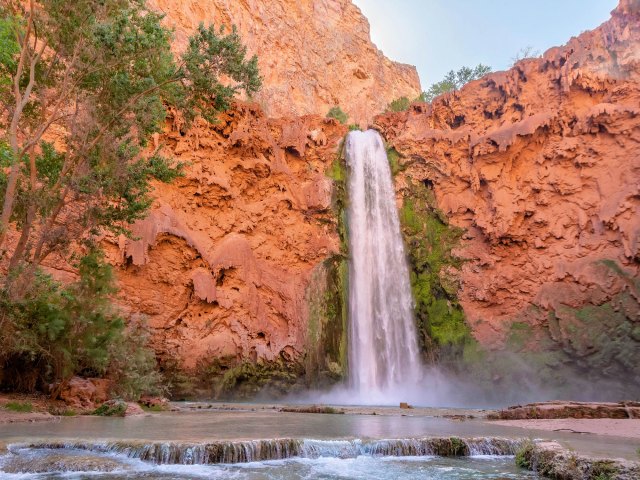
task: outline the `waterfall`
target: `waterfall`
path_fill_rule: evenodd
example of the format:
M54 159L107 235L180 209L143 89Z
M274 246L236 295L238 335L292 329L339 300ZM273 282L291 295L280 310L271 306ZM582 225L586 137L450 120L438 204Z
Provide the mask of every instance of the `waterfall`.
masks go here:
M413 314L413 304L408 270L398 216L394 186L385 148L381 136L374 130L364 132L354 131L348 135L346 145L347 164L349 169L349 196L348 219L350 256L349 273L349 387L362 403L382 402L387 403L403 400L398 394L419 382L421 367Z

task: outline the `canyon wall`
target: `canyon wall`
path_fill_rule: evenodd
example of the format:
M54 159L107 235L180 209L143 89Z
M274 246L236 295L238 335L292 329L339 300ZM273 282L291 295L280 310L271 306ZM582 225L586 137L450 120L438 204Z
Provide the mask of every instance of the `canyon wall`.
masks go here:
M201 23L228 26L235 25L250 53L258 56L260 72L264 79L264 87L255 99L270 117L298 116L308 114L325 115L333 106L339 106L349 115L351 123L366 123L375 115L383 111L390 102L402 96L416 98L421 92L419 79L415 67L390 61L371 41L368 21L350 0L179 0L149 0L150 6L167 14L164 22L175 29L176 51L184 48L189 34Z
M253 51L259 54L266 79L261 106L240 102L215 125L199 123L187 130L177 116L168 123L166 133L155 140L166 155L185 163L185 176L170 185L157 184L151 216L134 226L135 239L108 242L107 251L118 272L122 305L134 317L145 317L152 331L153 344L163 365L225 382L224 389L246 381L262 383L261 376L283 382L281 394L306 373L336 381L344 374L345 338L344 292L346 283L341 208L345 206L344 171L336 161L346 127L314 115L274 119L268 117L326 110L337 103L363 120L406 91L392 90L397 83L379 64L390 65L369 42L366 21L349 2L299 3L286 6L281 2L212 2L207 5L191 0L180 9L163 0L154 0L177 25L177 49L199 20L234 20ZM395 170L400 205L417 184L430 191L443 218L465 231L455 253L463 260L460 269L442 271L443 285L460 284L457 298L473 336L483 347L538 352L544 368L555 373L568 363L601 376L624 378L640 360L640 2L623 0L610 21L537 59L525 59L508 71L491 74L429 104L413 104L408 112L377 116L374 124L401 156ZM352 46L348 63L326 50L320 37L348 29L349 21L356 34L339 38ZM312 46L309 53L295 45L298 40ZM277 10L284 32L272 16ZM357 80L344 82L352 72Z
M149 216L133 226L134 238L106 242L106 250L117 271L122 306L133 319L144 317L152 333L152 344L162 363L175 362L177 369L192 372L208 368L215 363L223 371L247 362L283 362L288 365L301 362L305 352L309 319L307 288L323 261L340 251L334 216L331 210L332 182L325 174L336 157L339 143L347 129L335 121L313 115L287 120L268 120L258 105L239 103L216 124L198 122L186 131L178 118L171 118L165 134L156 139L164 154L184 164L184 176L170 184L155 184L155 201Z
M640 1L623 0L607 23L572 40L565 46L548 50L541 58L521 60L510 71L493 73L429 104L414 104L407 113L378 116L375 125L401 155L401 172L396 178L401 197L411 182L421 182L434 193L438 206L452 224L466 230L456 253L465 260L457 274L460 284L459 299L475 338L491 348L503 348L518 330L523 347L530 350L558 349L586 368L602 369L603 373L635 372L636 380L640 346Z

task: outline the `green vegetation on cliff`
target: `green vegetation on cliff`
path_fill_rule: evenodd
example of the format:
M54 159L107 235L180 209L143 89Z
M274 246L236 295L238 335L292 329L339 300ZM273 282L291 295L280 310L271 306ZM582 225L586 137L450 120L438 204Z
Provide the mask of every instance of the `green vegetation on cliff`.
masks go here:
M316 268L307 292L309 311L305 365L306 376L309 386L318 387L327 386L343 379L346 375L347 359L347 295L348 267L346 259L340 254L327 259Z
M401 163L401 156L395 148L391 147L387 147L387 156L392 175L395 177L398 173L402 172L406 167L406 166Z
M417 324L421 343L427 357L430 361L450 359L462 355L465 345L474 342L465 321L464 313L457 300L459 285L455 274L462 264L462 260L453 251L458 244L463 233L461 229L451 226L442 212L436 208L434 194L428 183L414 183L408 180L400 216L401 224L409 259L412 290L414 299Z
M411 100L408 97L404 96L391 101L384 112L395 112L395 113L404 111L408 110L411 104Z
M339 106L333 106L329 111L326 116L327 118L331 118L336 120L340 123L343 124L347 124L348 118L348 114L343 111Z
M445 93L458 90L471 81L479 79L492 71L491 67L479 63L475 68L463 67L456 71L452 70L446 74L444 79L431 85L429 89L423 92L419 100L430 103L437 97Z
M348 265L348 242L346 210L347 204L347 174L343 143L336 158L326 173L333 181L332 209L340 242L340 253L327 259L315 270L307 294L309 313L307 337L306 375L308 384L315 387L326 386L345 378L347 367Z

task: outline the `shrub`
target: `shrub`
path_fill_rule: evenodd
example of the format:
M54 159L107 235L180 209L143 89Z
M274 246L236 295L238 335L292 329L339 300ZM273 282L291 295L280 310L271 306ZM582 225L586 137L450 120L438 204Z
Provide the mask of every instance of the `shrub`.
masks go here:
M524 59L531 58L536 58L540 56L540 51L533 48L535 47L529 45L520 49L511 60L512 61L511 66L512 67L520 61Z
M110 362L107 371L107 377L113 380L113 386L112 393L129 401L136 401L144 394L160 396L165 395L168 389L163 377L157 368L157 364L154 352L148 345L149 339L149 333L145 325L138 323L134 323L127 328L119 342L114 342L110 347Z
M93 412L93 415L102 416L125 416L126 411L128 407L127 403L121 400L117 399L118 400L110 400L104 403Z
M392 101L386 108L386 112L400 112L408 110L408 109L411 104L411 102L408 97L404 96L399 98Z
M348 115L338 106L333 106L329 111L326 116L327 118L331 118L335 119L342 124L346 124L348 120Z
M79 261L79 280L64 286L42 271L37 270L34 275L34 282L26 287L19 299L11 299L6 288L0 291L0 366L5 372L3 386L15 390L31 392L48 384L57 383L60 390L73 375L95 376L110 375L118 389L126 396L136 396L140 390L154 390L160 382L151 353L146 347L146 337L138 338L140 331L126 332L124 321L112 304L111 297L115 290L112 270L99 250L92 250Z
M517 466L524 469L531 470L533 464L532 459L535 447L532 442L528 441L516 452L515 461Z

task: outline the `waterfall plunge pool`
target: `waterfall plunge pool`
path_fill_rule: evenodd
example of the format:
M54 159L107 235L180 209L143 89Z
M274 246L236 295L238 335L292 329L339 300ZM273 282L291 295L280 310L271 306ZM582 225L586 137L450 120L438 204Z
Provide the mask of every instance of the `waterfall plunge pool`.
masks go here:
M157 465L116 455L106 458L75 455L96 468L90 472L75 472L69 471L37 473L2 474L2 478L9 480L73 479L130 480L134 479L155 480L199 479L270 480L290 480L317 479L330 480L365 479L369 480L412 479L438 480L442 479L461 480L490 479L500 480L513 479L535 479L539 477L532 473L523 471L514 466L513 458L488 457L454 458L424 457L381 457L361 456L354 458L323 457L316 459L291 459L275 461L266 461L232 465ZM55 456L55 452L40 451L27 453L33 467L46 463L46 456ZM107 465L114 470L108 471L98 471Z
M232 478L237 479L409 479L414 478L437 479L526 479L539 477L515 467L513 456L438 457L433 455L439 448L435 438L461 437L469 446L468 454L511 454L518 439L537 438L554 439L579 452L597 456L633 457L639 445L633 440L614 437L584 436L560 432L546 432L499 426L479 420L457 421L436 417L386 415L383 407L377 415L285 413L271 407L247 404L244 411L215 411L171 412L124 418L80 417L62 418L57 422L1 425L0 440L9 450L0 456L0 478L15 479L71 478L142 479Z

